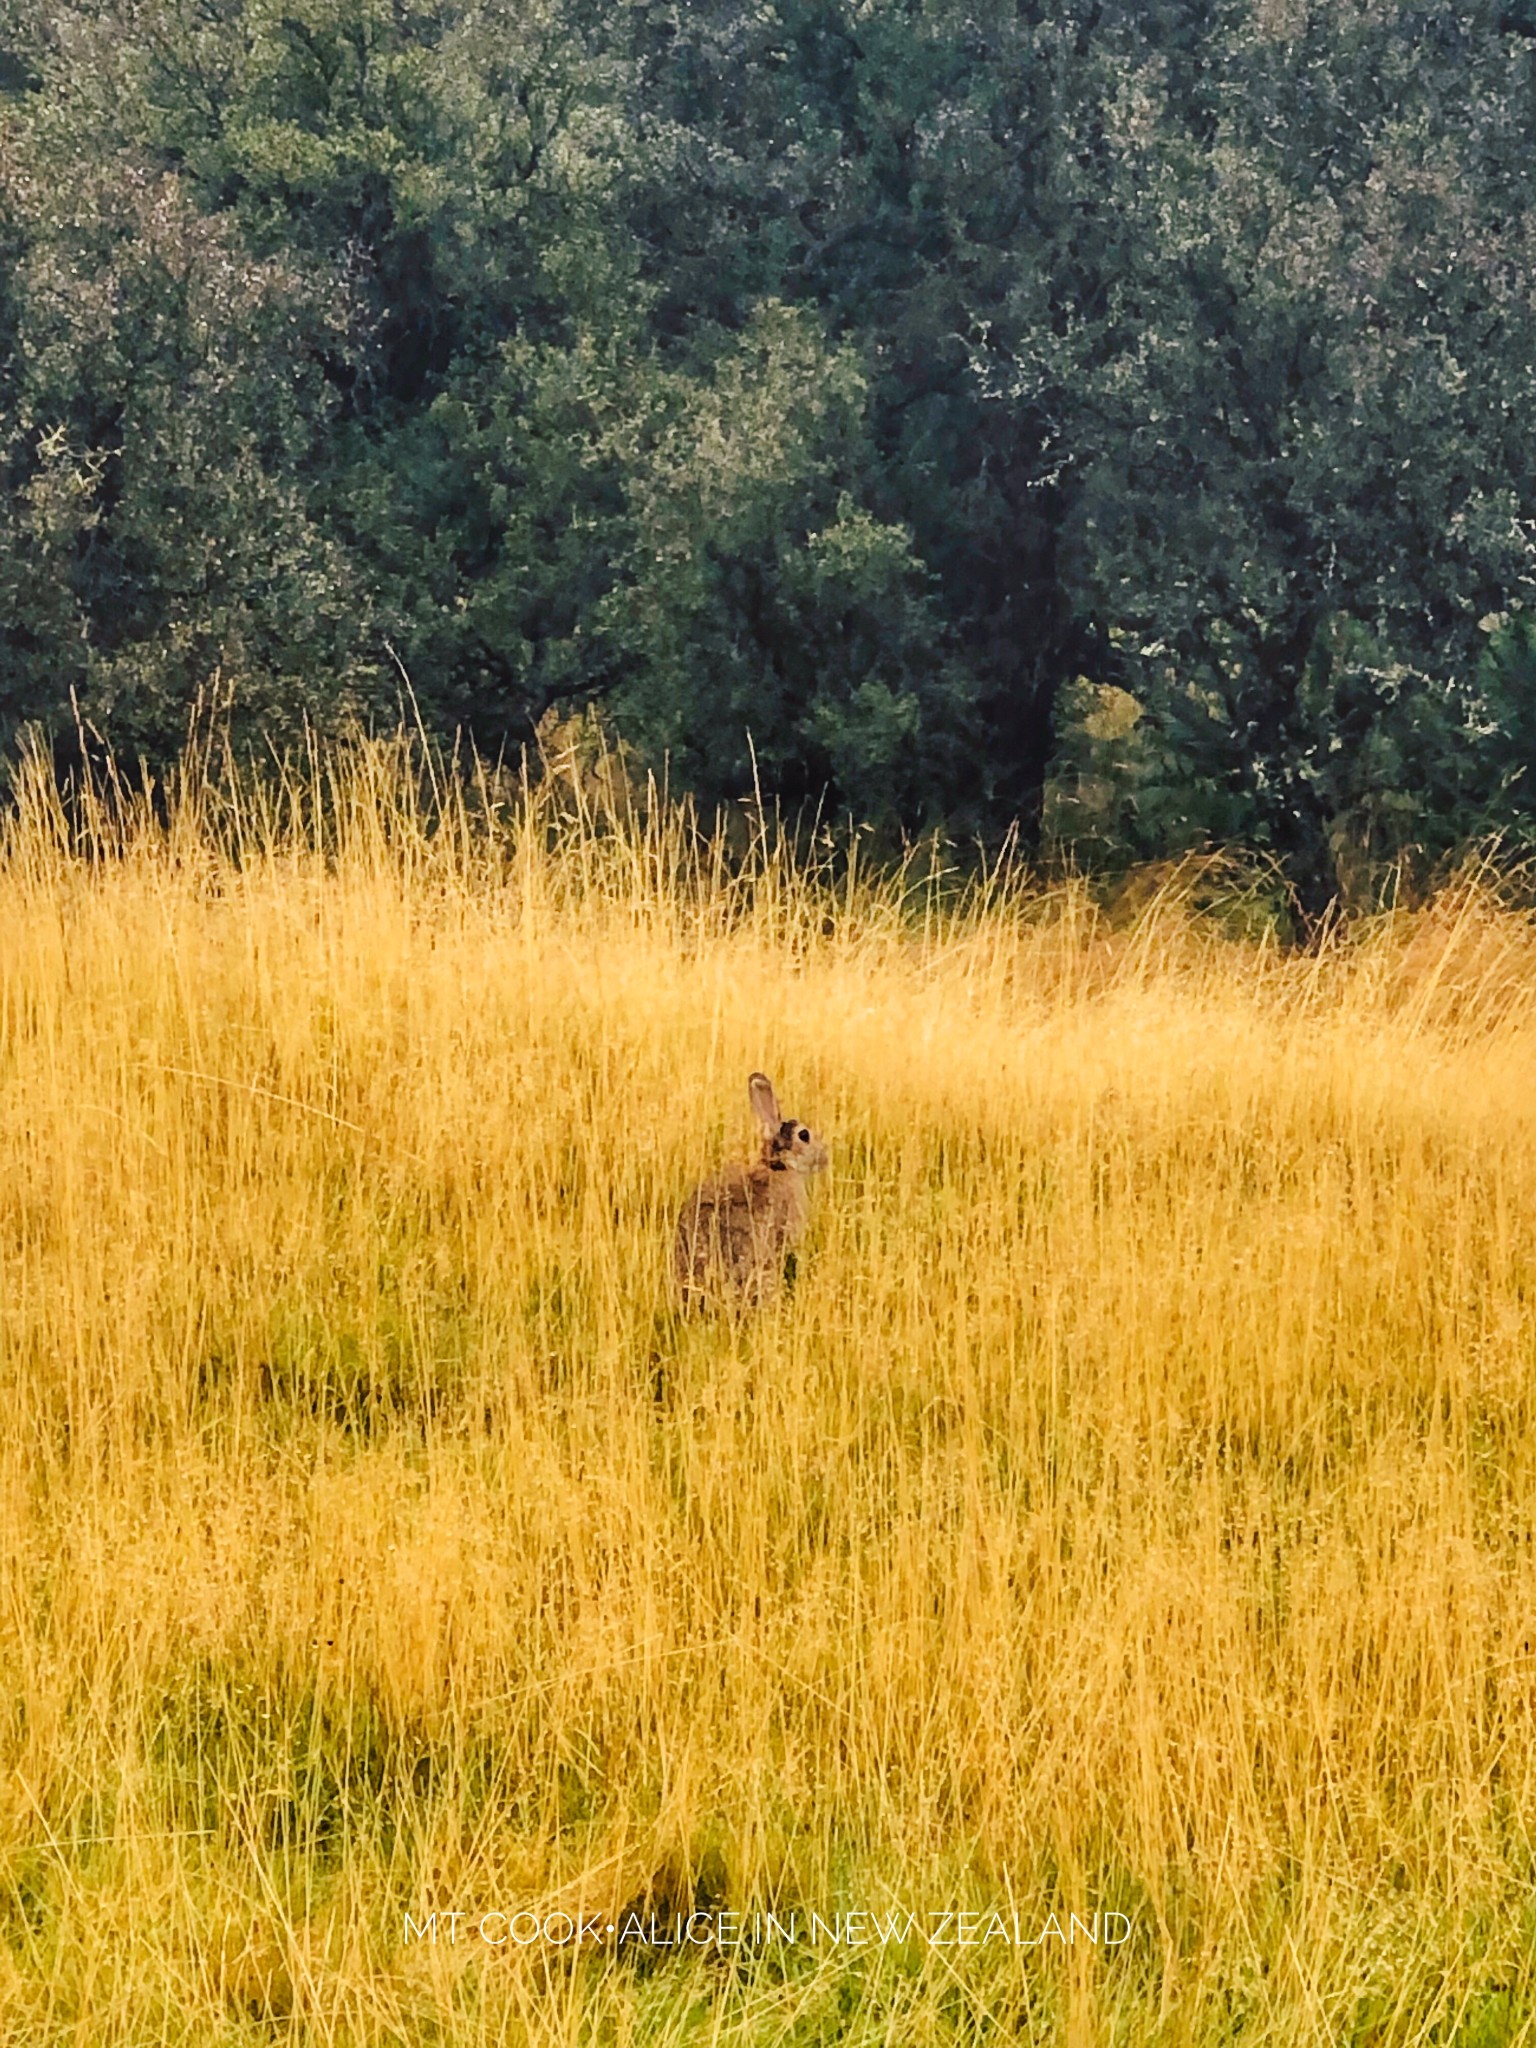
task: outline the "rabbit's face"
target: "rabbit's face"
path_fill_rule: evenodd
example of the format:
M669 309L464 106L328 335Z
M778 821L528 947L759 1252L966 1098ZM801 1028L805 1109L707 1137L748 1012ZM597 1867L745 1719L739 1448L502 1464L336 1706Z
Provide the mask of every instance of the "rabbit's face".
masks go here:
M807 1175L824 1169L828 1162L827 1148L823 1140L806 1126L793 1119L781 1121L776 1134L766 1139L765 1148L769 1164L777 1168L785 1168Z
M762 1137L762 1163L774 1171L790 1170L805 1175L823 1169L827 1163L827 1150L821 1139L797 1119L782 1119L772 1084L766 1075L759 1072L749 1078L749 1098Z

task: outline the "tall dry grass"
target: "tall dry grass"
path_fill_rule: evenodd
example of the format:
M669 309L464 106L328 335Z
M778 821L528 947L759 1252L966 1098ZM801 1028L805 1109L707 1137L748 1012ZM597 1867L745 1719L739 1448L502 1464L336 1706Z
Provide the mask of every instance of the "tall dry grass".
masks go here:
M1535 930L1472 887L1301 957L1192 913L1174 886L1117 930L1075 889L1036 893L1005 871L946 901L942 885L809 870L769 831L737 858L669 812L627 826L459 776L374 746L262 785L191 775L167 807L64 806L32 765L0 859L0 2031L4 2042L769 2041L1507 2042L1530 2031L1536 1663ZM1054 1913L1124 1912L1133 1931L1118 1947L765 1946L681 1956L406 1940L406 1913L594 1907L1016 1909L1027 1934ZM747 1138L744 1076L760 1065L834 1148L791 1304L743 1323L676 1320L666 1297L669 1220L689 1181Z

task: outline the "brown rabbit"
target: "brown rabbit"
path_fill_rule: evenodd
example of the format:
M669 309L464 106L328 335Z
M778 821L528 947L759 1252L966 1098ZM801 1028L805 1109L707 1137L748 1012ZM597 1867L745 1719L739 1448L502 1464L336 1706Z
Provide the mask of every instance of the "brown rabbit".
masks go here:
M794 1119L782 1120L771 1081L759 1072L749 1079L749 1100L762 1136L756 1160L731 1167L693 1191L684 1205L675 1240L674 1266L684 1307L722 1301L757 1306L772 1299L782 1283L786 1256L803 1232L809 1205L808 1176L827 1165L827 1149L819 1137Z

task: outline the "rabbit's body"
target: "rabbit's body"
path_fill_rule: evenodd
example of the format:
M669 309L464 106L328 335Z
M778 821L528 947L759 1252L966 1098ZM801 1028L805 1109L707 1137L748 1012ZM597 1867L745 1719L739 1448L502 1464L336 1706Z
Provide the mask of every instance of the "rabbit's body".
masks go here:
M773 1298L782 1283L785 1259L803 1232L809 1209L808 1176L827 1165L826 1146L804 1125L780 1117L771 1083L761 1074L752 1075L748 1090L762 1138L757 1159L731 1168L697 1188L683 1205L674 1247L674 1269L685 1307L721 1300L756 1306Z

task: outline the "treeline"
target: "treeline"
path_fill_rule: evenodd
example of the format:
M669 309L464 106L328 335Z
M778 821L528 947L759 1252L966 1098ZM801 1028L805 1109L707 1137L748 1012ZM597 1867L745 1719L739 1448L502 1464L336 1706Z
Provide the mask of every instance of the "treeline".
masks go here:
M594 703L637 753L710 802L762 787L875 825L1069 844L1081 859L1125 860L1221 841L1281 859L1305 911L1493 830L1520 837L1536 817L1536 0L392 0L0 0L0 742L33 725L68 739L79 718L153 764L180 746L190 704L216 682L251 736L394 714L404 668L430 725L515 749L546 715Z

